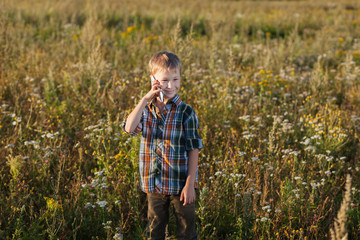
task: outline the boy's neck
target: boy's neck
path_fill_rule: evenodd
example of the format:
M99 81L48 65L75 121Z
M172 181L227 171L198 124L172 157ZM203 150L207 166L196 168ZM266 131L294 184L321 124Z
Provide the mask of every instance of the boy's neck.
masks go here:
M158 97L156 97L156 103L163 103L165 105L171 102L171 100L175 98L176 96L175 94L175 96L169 99L164 97L164 102L161 102L160 98Z

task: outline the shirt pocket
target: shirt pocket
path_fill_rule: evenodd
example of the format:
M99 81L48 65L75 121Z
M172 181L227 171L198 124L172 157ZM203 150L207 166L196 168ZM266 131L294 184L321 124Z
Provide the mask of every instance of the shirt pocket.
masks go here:
M170 145L172 149L175 154L183 154L184 152L185 147L186 143L185 138L185 134L183 126L182 121L177 121L173 122L175 123L173 128L172 131L171 141Z
M173 137L174 141L178 144L180 144L180 139L184 137L184 130L183 125L181 119L177 119L174 121L173 130L173 135L174 133Z
M183 127L182 120L180 119L176 119L175 121L175 125L176 129L182 129Z

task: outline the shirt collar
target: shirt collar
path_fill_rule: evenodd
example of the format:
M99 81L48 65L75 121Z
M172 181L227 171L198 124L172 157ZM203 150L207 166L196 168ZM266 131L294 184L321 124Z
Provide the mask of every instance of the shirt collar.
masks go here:
M170 104L168 103L175 104L177 106L180 104L181 100L178 94L176 94L173 98L167 101L166 104Z

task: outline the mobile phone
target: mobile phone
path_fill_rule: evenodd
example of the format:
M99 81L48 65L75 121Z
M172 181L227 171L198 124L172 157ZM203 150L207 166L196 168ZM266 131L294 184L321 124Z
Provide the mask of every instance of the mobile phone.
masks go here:
M163 101L164 103L164 97L163 92L160 92L159 96L162 103ZM152 84L154 80L155 82L155 79L151 74L151 84Z

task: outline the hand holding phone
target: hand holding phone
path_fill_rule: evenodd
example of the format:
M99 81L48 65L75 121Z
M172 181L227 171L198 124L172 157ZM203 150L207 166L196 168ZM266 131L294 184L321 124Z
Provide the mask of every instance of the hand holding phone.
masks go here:
M161 102L164 102L164 97L163 92L160 92L159 95ZM154 75L153 77L151 74L151 85L155 80Z

